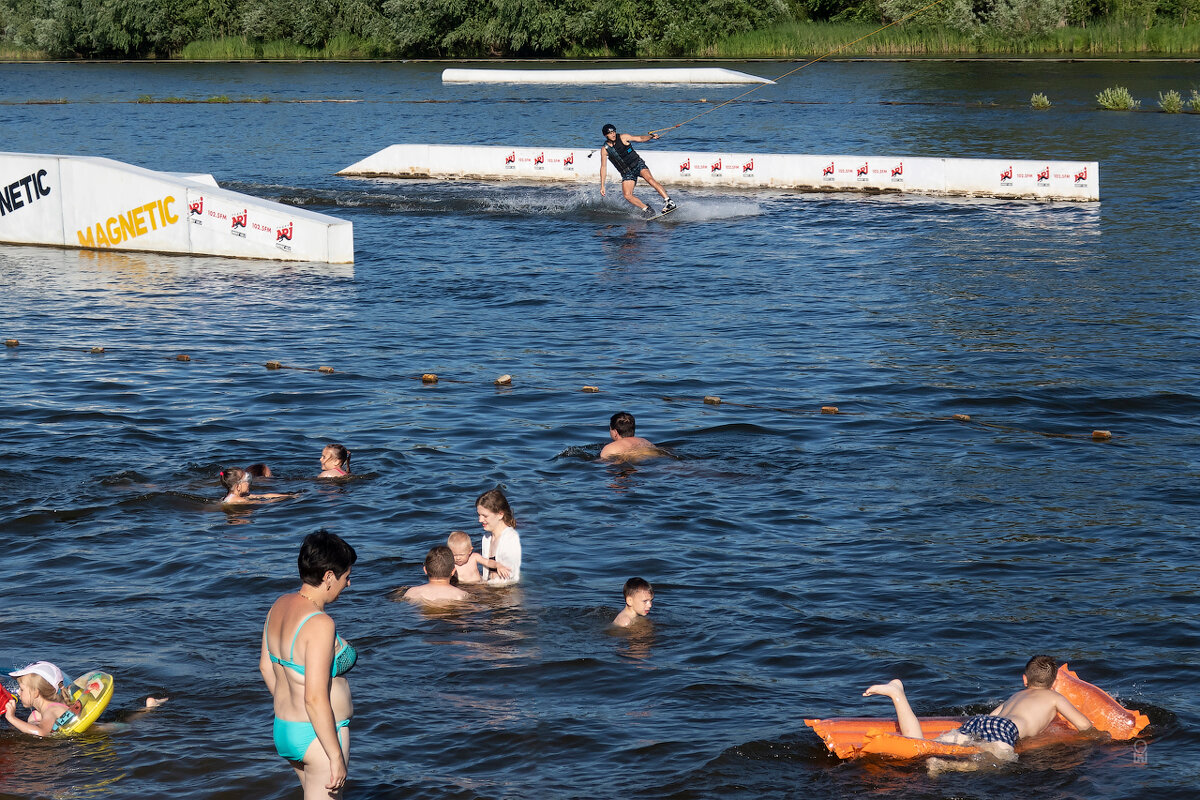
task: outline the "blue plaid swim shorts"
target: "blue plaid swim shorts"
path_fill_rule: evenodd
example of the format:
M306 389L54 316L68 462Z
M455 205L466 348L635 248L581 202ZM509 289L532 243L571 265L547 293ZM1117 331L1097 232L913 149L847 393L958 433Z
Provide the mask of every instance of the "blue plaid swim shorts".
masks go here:
M1015 722L1005 717L986 715L978 715L970 718L957 730L961 733L986 742L999 742L1014 747L1019 737L1019 732Z

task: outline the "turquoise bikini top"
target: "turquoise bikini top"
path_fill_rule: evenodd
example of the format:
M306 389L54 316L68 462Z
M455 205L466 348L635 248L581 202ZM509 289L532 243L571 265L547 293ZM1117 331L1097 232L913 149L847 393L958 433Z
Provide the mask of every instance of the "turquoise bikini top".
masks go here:
M335 635L335 650L331 672L332 677L337 677L345 674L353 668L357 659L357 652L354 647L339 635ZM285 660L274 655L268 650L269 658L272 662L293 670L301 675L305 674L305 667L290 660ZM298 626L294 635L289 654L289 659L294 658L294 646L300 630L307 621L322 612L314 612L302 620Z

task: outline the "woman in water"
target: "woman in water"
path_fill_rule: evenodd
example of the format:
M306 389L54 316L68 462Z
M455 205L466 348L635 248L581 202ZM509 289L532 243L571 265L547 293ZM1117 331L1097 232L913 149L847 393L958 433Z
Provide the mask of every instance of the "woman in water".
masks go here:
M479 522L487 533L482 539L480 564L484 569L484 578L489 584L496 585L516 584L519 580L522 554L520 540L512 510L503 492L498 488L483 493L477 500L476 507Z
M350 453L342 444L329 444L323 448L320 461L321 471L318 478L335 478L348 476L350 472Z
M301 783L306 800L340 798L346 777L349 746L349 723L354 711L346 674L354 665L357 657L355 649L337 634L334 622L324 611L326 605L336 600L350 582L350 570L356 559L356 550L338 536L323 530L305 536L297 562L302 584L297 592L283 595L272 605L264 625L259 669L274 699L274 740L278 754L290 763Z
M251 472L238 468L230 468L219 471L220 479L228 494L220 502L225 505L234 504L244 504L257 502L278 500L289 496L288 494L280 493L250 494L250 490L252 479Z

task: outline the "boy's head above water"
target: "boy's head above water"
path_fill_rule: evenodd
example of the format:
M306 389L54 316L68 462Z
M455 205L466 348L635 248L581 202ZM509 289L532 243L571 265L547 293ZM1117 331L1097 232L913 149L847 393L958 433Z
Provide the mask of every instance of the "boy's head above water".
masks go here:
M447 544L453 555L454 563L459 566L465 565L474 549L469 535L463 531L454 531L448 537Z
M639 577L635 577L628 580L624 586L624 595L626 606L638 616L646 616L651 609L654 592L652 585Z
M424 568L427 575L431 580L449 580L455 569L455 556L449 547L445 545L439 545L430 549L425 557Z
M1035 655L1027 662L1024 673L1026 685L1031 688L1052 688L1057 674L1057 663L1052 657L1045 655Z

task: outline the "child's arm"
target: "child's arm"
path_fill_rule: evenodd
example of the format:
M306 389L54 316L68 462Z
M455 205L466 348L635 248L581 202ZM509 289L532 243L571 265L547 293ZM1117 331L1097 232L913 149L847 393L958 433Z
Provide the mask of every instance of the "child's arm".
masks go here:
M19 719L16 715L16 700L12 698L6 706L4 714L8 722L16 729L27 734L43 737L50 734L57 718L48 708L46 713L40 713L39 724L33 724Z
M511 575L511 570L506 566L495 559L487 559L480 557L479 564L487 569L495 571L501 579L508 579Z
M1064 696L1055 691L1055 708L1060 713L1079 731L1087 731L1093 727L1092 722L1081 712Z

